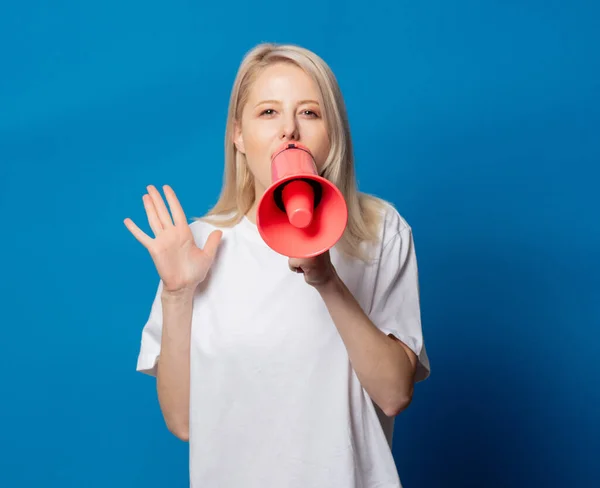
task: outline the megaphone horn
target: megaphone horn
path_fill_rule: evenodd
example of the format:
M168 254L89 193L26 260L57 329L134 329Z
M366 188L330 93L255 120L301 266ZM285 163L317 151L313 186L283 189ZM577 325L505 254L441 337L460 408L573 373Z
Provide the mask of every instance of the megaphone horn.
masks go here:
M290 257L312 257L325 252L336 244L343 234L348 219L346 202L338 188L328 180L318 175L317 169L311 153L306 147L297 143L285 143L274 153L271 164L271 184L261 198L257 210L257 226L260 234L267 245L280 254Z

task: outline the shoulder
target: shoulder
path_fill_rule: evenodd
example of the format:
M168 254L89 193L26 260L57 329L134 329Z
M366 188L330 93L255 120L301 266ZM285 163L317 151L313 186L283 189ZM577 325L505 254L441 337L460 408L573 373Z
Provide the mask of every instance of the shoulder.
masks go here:
M407 221L392 203L383 199L366 194L362 194L361 197L363 210L368 209L364 214L374 221L368 224L373 224L377 231L377 244L380 248L384 247L395 239L401 239L402 236L409 235L412 231L411 227Z
M225 215L212 215L209 217L206 216L193 219L189 226L195 239L197 244L203 245L210 234L215 230L221 230L224 234L232 230L235 224L232 220L235 216L234 214L229 214Z
M403 269L416 258L412 227L405 218L392 203L386 201L382 201L380 212L380 222L379 237L377 242L376 257L377 266L380 277L393 276L401 269Z
M412 231L410 225L392 203L376 196L361 192L359 196L359 216L350 217L353 232L351 232L360 251L361 259L367 264L374 264L381 260L384 248L390 248L390 244L395 242L397 246L402 246L404 242L410 240Z
M382 205L380 229L380 241L383 247L384 246L393 240L400 238L404 235L410 234L412 230L406 219L405 219L391 202L383 201Z

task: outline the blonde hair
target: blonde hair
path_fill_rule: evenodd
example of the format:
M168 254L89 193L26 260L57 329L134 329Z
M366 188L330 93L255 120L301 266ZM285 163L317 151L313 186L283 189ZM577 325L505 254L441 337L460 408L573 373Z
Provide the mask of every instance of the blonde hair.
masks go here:
M385 202L379 198L359 192L356 183L352 143L345 104L335 76L327 64L316 54L300 46L265 43L255 47L246 54L241 63L231 91L225 137L225 162L222 191L217 202L205 216L194 220L204 220L222 227L229 227L238 223L252 207L255 198L254 179L247 165L245 155L238 151L233 139L236 122L240 121L243 108L248 98L252 83L265 68L276 63L291 63L303 69L317 84L324 109L323 114L329 136L331 149L320 174L336 185L344 196L348 207L348 221L346 229L337 246L344 254L364 260L369 259L362 244L374 241L378 238Z

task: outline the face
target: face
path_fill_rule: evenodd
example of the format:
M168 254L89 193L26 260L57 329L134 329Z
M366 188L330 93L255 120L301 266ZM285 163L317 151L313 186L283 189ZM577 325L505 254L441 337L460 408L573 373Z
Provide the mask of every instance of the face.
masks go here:
M245 154L249 168L255 178L257 197L271 184L270 168L272 155L284 142L294 141L303 144L311 151L318 169L322 167L329 153L330 144L321 106L319 102L319 92L316 83L300 68L290 64L280 63L266 67L251 86L248 100L242 111L241 124L236 124L235 143L239 151Z

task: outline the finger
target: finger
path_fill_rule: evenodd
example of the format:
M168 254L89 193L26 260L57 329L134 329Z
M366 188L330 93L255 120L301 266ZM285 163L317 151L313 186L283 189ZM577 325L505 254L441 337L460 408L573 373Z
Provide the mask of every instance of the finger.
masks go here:
M301 261L297 259L293 258L289 258L288 265L291 271L298 273L303 273L303 270L301 266Z
M209 256L212 261L216 255L223 233L219 230L214 230L209 236L204 246L204 252Z
M142 198L148 219L149 224L156 237L164 230L162 225L157 215L155 207L151 198L149 195L145 194Z
M173 226L173 223L171 217L162 197L156 188L152 185L148 185L147 188L148 192L151 197L155 207L159 219L162 224L163 229Z
M151 246L153 239L151 238L140 229L130 218L124 219L124 223L127 228L139 242L143 245L148 249Z
M163 189L171 211L175 225L182 225L187 224L187 219L182 207L173 189L168 185L164 185Z

